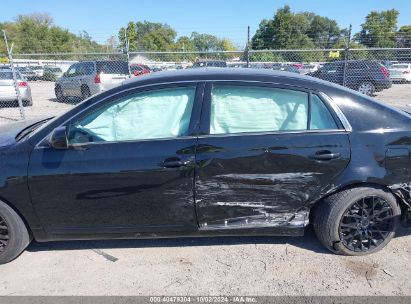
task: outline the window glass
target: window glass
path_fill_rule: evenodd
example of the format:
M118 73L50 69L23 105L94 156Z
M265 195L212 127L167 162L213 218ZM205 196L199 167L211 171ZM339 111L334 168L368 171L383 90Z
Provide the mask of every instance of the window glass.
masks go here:
M342 64L338 63L332 63L328 64L325 64L321 69L322 72L329 73L333 73L340 72L343 68Z
M123 98L99 110L88 116L70 128L70 133L69 137L71 143L99 142L100 141L118 141L135 140L176 137L187 135L195 94L195 87L186 87L182 88L173 88L135 94Z
M334 129L338 129L338 128L331 114L328 109L322 101L317 95L312 95L311 98L311 114L310 129L315 130Z
M308 94L303 92L283 89L268 88L264 87L222 86L213 88L212 95L210 129L210 134L221 134L251 132L282 131L287 131L306 130L307 126L308 112Z
M114 74L123 74L128 75L129 73L128 63L124 61L100 61L98 62L97 63L97 73Z
M74 76L76 74L77 70L78 64L75 64L73 65L68 69L67 76L70 77Z

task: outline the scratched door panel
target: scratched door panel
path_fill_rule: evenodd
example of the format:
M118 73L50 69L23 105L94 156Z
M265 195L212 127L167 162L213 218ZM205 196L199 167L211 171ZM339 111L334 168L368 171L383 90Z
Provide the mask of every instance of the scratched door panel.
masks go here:
M201 228L245 226L266 226L287 224L294 215L300 209L317 193L331 183L344 170L350 159L350 147L348 137L344 132L335 132L266 134L262 135L246 135L208 136L200 137L197 149L196 192L196 205L199 222ZM319 151L327 151L340 155L338 158L324 161L311 158Z

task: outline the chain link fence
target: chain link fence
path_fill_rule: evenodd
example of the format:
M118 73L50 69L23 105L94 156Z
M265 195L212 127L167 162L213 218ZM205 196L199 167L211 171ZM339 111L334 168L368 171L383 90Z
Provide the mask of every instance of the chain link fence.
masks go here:
M26 118L58 115L84 99L120 84L123 80L165 70L178 70L205 67L251 68L284 71L292 73L308 75L343 85L369 95L385 90L392 90L392 83L400 83L406 86L411 80L411 49L403 48L399 49L348 49L304 50L252 50L225 52L140 52L118 53L64 53L42 54L15 54L9 57L8 63L0 64L0 124ZM411 90L402 90L403 94L411 94ZM13 79L12 66L18 78ZM20 93L20 103L18 93Z

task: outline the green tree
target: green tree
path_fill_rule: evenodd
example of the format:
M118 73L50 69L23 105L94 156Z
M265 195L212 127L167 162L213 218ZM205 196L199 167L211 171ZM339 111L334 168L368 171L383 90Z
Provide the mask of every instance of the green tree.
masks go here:
M259 29L252 40L252 49L291 49L312 48L314 45L306 33L309 29L310 23L305 14L296 14L292 12L289 6L285 6L277 11L273 19L269 20L263 20L260 24Z
M355 35L355 40L367 47L380 48L390 48L396 46L396 41L397 21L399 13L396 9L393 9L385 11L377 12L378 11L373 11L367 15L365 21L362 25L362 30Z
M411 25L405 25L407 26L402 26L398 32L397 33L396 38L397 42L397 46L403 48L411 48Z
M339 27L336 21L325 17L314 14L314 13L307 12L303 14L305 14L310 23L309 27L306 33L312 41L316 48L326 49L335 47L335 44L339 42L344 36L344 32Z
M144 21L142 22L129 22L126 28L120 28L118 37L121 45L124 48L126 44L126 39L128 39L130 51L166 51L170 50L175 42L176 35L176 31L166 24L149 22L150 21Z
M78 36L62 28L55 25L51 16L44 13L35 13L28 15L19 15L14 22L4 23L0 23L0 29L5 29L9 41L14 44L13 54L22 53L49 53L72 52L94 52L104 50L104 47L93 41L89 34L85 31L81 32ZM5 53L5 47L2 39L0 39L0 53Z
M294 49L329 48L333 47L340 40L344 32L338 26L337 21L317 15L311 12L295 13L291 11L290 7L286 5L278 10L272 19L265 19L261 21L258 29L252 39L251 45L252 49Z

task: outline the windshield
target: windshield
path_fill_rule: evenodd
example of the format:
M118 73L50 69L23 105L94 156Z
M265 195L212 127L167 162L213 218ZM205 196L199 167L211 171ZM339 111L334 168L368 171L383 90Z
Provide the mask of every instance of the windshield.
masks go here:
M5 80L9 80L13 79L13 75L12 72L6 72L0 71L0 79Z

